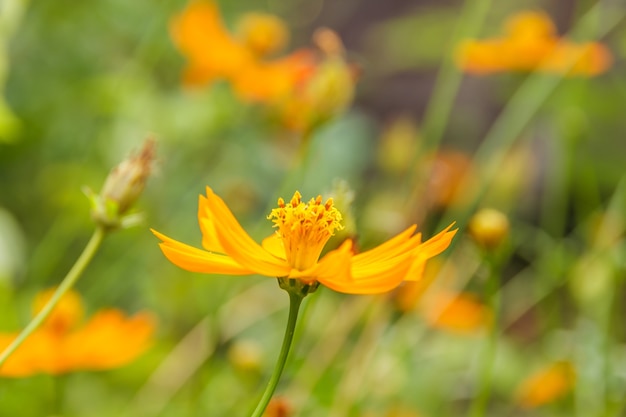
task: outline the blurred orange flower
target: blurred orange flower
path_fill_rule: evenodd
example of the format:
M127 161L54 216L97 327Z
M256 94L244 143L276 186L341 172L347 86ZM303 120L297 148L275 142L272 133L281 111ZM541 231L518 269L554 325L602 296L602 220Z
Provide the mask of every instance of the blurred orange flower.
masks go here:
M286 126L297 131L304 131L327 118L343 111L352 101L356 76L354 69L344 58L341 42L334 32L327 29L316 32L315 41L319 50L301 49L284 56L268 59L267 55L277 51L285 45L289 34L284 24L278 17L260 13L250 13L242 17L238 26L239 36L231 34L224 26L216 4L209 0L194 0L170 23L170 32L175 45L187 59L188 63L183 75L183 82L190 86L199 86L222 80L228 81L239 98L247 102L265 103L273 106Z
M305 50L296 52L286 57L273 60L263 60L264 55L280 48L286 41L288 31L277 17L258 13L244 16L240 24L242 40L234 36L224 26L217 5L212 1L195 0L189 3L182 13L173 19L170 25L170 33L175 44L189 62L182 79L188 85L203 85L218 80L227 80L235 86L235 91L244 99L251 101L273 101L288 94L300 80L300 76L314 64L312 51Z
M120 311L113 309L99 311L85 323L80 325L84 312L82 302L78 294L70 291L61 298L60 302L40 328L33 333L8 359L0 369L0 376L11 377L24 377L39 373L45 373L55 375L80 370L99 370L120 367L134 360L148 348L154 329L154 322L152 317L146 313L140 313L132 317L127 317ZM52 295L55 290L47 290L37 295L33 305L34 315L42 308ZM17 337L17 333L0 334L0 350L4 349Z
M518 404L525 408L534 408L554 401L562 397L570 391L575 384L576 376L575 370L572 364L567 361L558 361L551 364L526 378L520 385L517 391L516 399Z
M311 285L322 284L338 292L357 294L371 294L387 292L396 287L403 281L420 279L425 261L439 254L448 247L457 230L450 231L452 225L423 243L420 233L414 235L415 225L375 248L359 254L353 254L353 240L346 240L336 249L330 251L320 259L324 247L335 231L341 229L342 216L330 199L323 203L320 196L305 203L297 190L290 202L278 199L278 207L272 210L268 217L278 230L259 245L244 231L222 199L207 186L207 197L200 196L198 217L203 237L203 250L184 244L152 230L162 242L160 246L165 256L174 264L184 269L195 272L235 275L261 274L266 276L296 279Z
M433 327L456 333L465 334L469 334L486 328L491 322L492 318L492 314L489 308L483 304L473 295L469 293L461 293L455 294L441 291L432 295L427 302L423 304L423 316L427 323Z
M557 35L555 26L546 14L538 11L523 11L506 20L504 35L500 37L482 40L466 40L459 45L456 58L458 66L468 73L483 74L510 71L539 71L569 75L594 76L605 72L612 65L612 55L605 45L595 42L575 43Z

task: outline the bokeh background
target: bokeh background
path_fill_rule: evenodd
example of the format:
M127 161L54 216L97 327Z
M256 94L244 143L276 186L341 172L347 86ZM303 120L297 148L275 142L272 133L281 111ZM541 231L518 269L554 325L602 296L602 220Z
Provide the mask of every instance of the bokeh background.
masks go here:
M233 30L239 17L253 10L281 16L292 35L284 53L312 45L312 34L320 27L332 28L344 43L346 63L355 73L354 100L306 134L285 127L267 104L242 101L225 80L193 89L180 82L186 60L172 40L168 27L187 2L102 0L98 2L2 0L0 10L0 331L16 331L29 321L32 300L40 290L56 286L78 256L94 227L84 186L98 192L110 169L152 137L159 143L152 176L135 209L145 215L144 225L111 234L77 286L90 313L111 306L130 312L150 311L159 322L151 348L130 365L113 370L0 379L0 415L39 416L234 416L249 413L265 385L280 345L288 301L272 279L260 277L219 277L185 272L166 262L149 227L198 247L201 240L196 218L198 196L208 184L226 201L245 228L259 240L273 230L265 217L280 195L287 198L297 189L306 197L334 195L351 225L333 244L350 235L366 250L416 222L427 238L454 220L460 229L453 246L428 266L422 286L374 297L338 294L324 288L308 298L292 354L277 393L281 401L270 415L319 416L622 416L626 411L625 245L626 87L626 6L610 1L407 1L219 1L225 26ZM460 41L501 36L506 18L527 10L542 11L553 20L558 34L580 42L600 41L612 55L610 67L594 77L515 70L471 75L454 64ZM484 206L505 213L511 225L499 248L485 251L468 232L468 220ZM488 399L482 407L477 401L484 386L490 386ZM523 400L533 388L546 401ZM557 369L529 383L529 376ZM497 288L488 287L497 274Z

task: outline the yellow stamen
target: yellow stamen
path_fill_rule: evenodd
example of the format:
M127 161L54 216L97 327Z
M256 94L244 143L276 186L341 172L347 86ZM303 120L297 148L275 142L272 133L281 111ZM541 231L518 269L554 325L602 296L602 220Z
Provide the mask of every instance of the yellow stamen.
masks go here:
M303 202L300 194L297 190L288 204L282 198L278 198L278 208L272 210L268 217L278 229L277 233L282 239L284 246L287 261L293 267L299 270L306 270L317 262L324 246L335 231L343 229L341 223L342 215L333 205L333 200L329 199L323 204L321 196L311 200L307 203Z

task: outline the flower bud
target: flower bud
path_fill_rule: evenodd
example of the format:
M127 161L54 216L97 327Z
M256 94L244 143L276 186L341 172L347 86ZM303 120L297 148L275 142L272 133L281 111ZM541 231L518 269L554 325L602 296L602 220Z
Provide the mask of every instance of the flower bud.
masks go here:
M240 38L249 49L259 56L265 56L279 51L287 44L289 37L289 33L285 24L281 19L273 15L262 13L249 13L241 17L237 25L237 32Z
M128 211L140 195L151 172L151 167L155 154L155 143L154 139L148 139L138 154L130 157L114 168L109 174L99 195L90 195L92 202L92 215L96 222L108 227L115 227L120 225L120 216Z
M473 216L470 221L468 227L469 232L472 237L479 245L489 249L493 249L499 246L509 234L509 222L507 217L501 212L494 209L482 209Z

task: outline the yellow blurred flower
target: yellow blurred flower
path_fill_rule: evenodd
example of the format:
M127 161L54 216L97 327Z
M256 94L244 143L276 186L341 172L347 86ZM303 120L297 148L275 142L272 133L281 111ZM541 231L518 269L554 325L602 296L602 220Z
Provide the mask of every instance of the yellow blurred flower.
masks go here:
M246 46L250 50L254 52L259 56L265 56L277 52L286 46L289 36L289 32L284 22L276 16L263 13L253 12L246 14L240 18L237 24L237 32L238 36Z
M495 249L505 241L509 234L510 225L508 217L503 213L495 209L489 208L483 208L474 214L471 218L468 224L468 232L475 242L487 249Z
M510 71L539 71L569 75L594 76L605 72L612 65L612 55L604 45L596 42L577 43L558 37L554 24L546 14L538 11L524 11L513 16L505 22L504 36L482 40L466 40L459 45L456 56L458 66L468 73L483 74Z
M517 391L516 398L517 403L524 408L535 408L539 406L553 402L562 397L570 391L575 384L576 376L575 370L572 364L567 361L560 361L551 364L526 378L520 385Z
M33 333L15 352L0 369L0 376L9 377L25 377L40 373L56 375L79 370L99 370L119 367L131 362L144 352L150 344L154 328L153 318L148 313L140 313L128 318L120 311L113 309L100 310L84 324L80 325L84 312L82 301L77 293L70 291L61 298L60 302L40 328ZM33 304L34 315L43 307L53 294L54 290L47 290L37 295ZM0 350L4 349L17 337L17 333L0 334Z
M425 261L440 253L448 247L456 231L450 231L452 225L425 242L421 242L421 234L413 234L417 226L412 226L388 241L366 252L355 254L352 240L346 240L336 249L330 251L320 258L325 245L335 231L341 229L342 214L334 207L332 199L323 202L320 196L305 203L297 190L290 202L278 199L278 207L272 210L269 216L277 230L259 245L244 231L222 199L207 186L207 196L200 196L198 217L203 237L202 244L205 250L195 248L172 239L153 230L154 234L162 241L160 246L165 256L174 264L184 269L195 272L235 275L258 274L273 277L297 279L306 284L315 286L319 283L339 292L358 294L370 294L387 292L396 287L403 281L420 279Z

